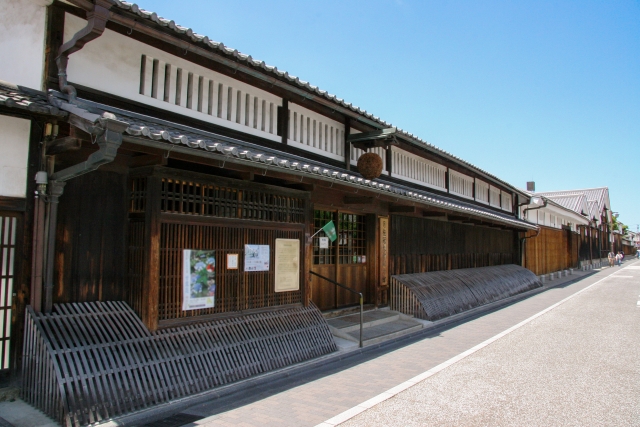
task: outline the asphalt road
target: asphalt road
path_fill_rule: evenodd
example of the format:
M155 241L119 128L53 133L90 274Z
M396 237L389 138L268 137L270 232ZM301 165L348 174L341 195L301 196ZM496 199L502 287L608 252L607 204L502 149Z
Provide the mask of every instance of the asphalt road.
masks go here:
M340 424L345 427L374 426L640 426L640 262L633 260L620 267L608 268L596 276L599 280L561 302L483 343L452 361L423 375L425 379L395 394L407 384L373 399L381 402Z

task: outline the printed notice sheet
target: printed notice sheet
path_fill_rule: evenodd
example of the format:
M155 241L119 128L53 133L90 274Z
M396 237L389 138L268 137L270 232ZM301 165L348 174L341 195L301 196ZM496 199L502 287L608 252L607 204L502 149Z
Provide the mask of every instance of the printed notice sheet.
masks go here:
M275 292L282 292L299 290L300 264L300 241L297 239L276 239L275 250Z
M269 245L251 245L247 244L245 247L245 257L244 270L245 272L256 271L269 271Z

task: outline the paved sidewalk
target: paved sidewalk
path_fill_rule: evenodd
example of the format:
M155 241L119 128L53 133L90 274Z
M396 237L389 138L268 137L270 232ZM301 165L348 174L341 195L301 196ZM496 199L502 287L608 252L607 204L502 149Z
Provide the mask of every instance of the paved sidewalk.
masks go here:
M546 284L555 287L525 300L427 337L419 341L352 367L325 376L237 408L226 411L216 403L198 405L182 412L205 417L210 413L221 412L188 425L193 426L313 426L321 423L416 376L465 351L594 283L599 277L610 273L607 268L593 275L581 272ZM577 279L576 283L561 285Z
M606 272L610 274L588 288L512 329L508 333L477 346L473 351L420 376L406 384L372 399L374 406L354 416L357 408L324 423L323 427L338 425L346 427L377 426L523 426L640 426L640 365L637 358L640 353L640 262Z

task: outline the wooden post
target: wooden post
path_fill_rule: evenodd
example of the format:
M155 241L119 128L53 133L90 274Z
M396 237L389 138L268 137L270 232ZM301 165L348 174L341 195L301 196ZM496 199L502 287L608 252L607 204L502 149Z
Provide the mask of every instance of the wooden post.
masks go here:
M284 98L282 100L282 106L280 110L281 114L278 118L280 131L281 141L283 145L288 145L289 127L289 116L288 99Z
M389 216L381 216L377 218L379 223L378 234L378 274L379 274L377 283L379 284L380 291L388 291L390 282L389 279ZM380 301L376 301L376 304L386 301L387 303L389 298L381 298L381 292L376 291L376 295Z
M306 226L304 229L303 262L302 280L303 286L302 292L303 292L302 298L304 306L307 307L311 300L311 276L309 273L313 265L313 240L309 237L313 235L314 229L314 205L309 198L307 200L307 207L305 215L305 222Z
M143 284L142 297L142 320L151 331L156 331L158 324L159 286L160 235L160 225L159 221L161 189L161 178L154 176L149 176L147 184L147 195L145 215L145 260Z
M344 125L345 129L344 135L345 135L344 145L345 161L345 169L349 171L351 170L351 142L347 141L350 134L350 121L349 117L345 117Z

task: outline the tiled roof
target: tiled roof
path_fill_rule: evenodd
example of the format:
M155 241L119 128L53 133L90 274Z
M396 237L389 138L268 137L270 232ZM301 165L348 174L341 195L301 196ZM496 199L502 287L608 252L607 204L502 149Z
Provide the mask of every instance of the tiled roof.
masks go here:
M543 196L552 198L559 197L563 197L580 195L584 195L588 201L596 201L598 210L600 212L604 211L605 208L610 210L608 191L608 187L599 187L597 188L585 189L567 190L537 193ZM599 214L596 216L599 218Z
M56 107L50 104L45 93L13 84L0 80L0 106L27 111L33 113L49 115L59 117L66 117L68 113L60 110Z
M226 46L221 42L213 41L206 36L195 33L192 29L177 24L172 20L160 17L155 13L141 8L137 4L119 0L113 0L118 8L134 14L138 17L145 19L170 30L179 35L188 37L191 41L232 59L272 75L282 80L326 99L367 118L376 123L382 128L394 127L393 125L354 105L311 84L273 66L267 65L264 61L255 59L250 55L244 54L235 49ZM405 139L413 143L423 145L432 150L498 182L511 190L523 194L521 190L490 173L446 151L431 144L415 135L398 128L398 132Z
M586 204L586 197L584 194L566 195L559 196L553 195L547 195L541 194L542 196L551 200L563 207L570 210L575 212L581 215L588 215Z
M289 173L333 182L394 196L400 199L409 200L425 205L448 210L522 229L537 229L536 225L504 214L446 197L400 185L391 185L381 181L367 180L349 171L317 162L311 162L307 159L254 144L151 117L80 99L77 100L77 105L68 104L62 94L52 91L51 99L60 109L69 111L75 114L83 114L92 120L106 113L116 119L129 124L126 134L141 141L147 141L158 147L164 146L168 152L172 150L191 150L212 153L222 161L253 164L261 168L285 170Z
M600 211L597 200L590 200L586 202L589 209L589 219L595 219L596 221L600 221Z

